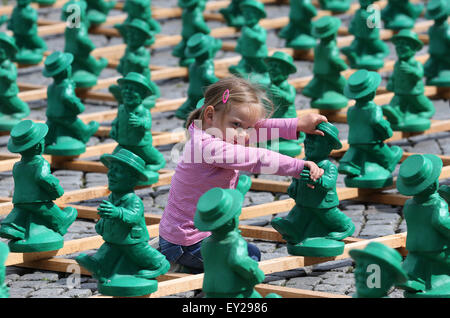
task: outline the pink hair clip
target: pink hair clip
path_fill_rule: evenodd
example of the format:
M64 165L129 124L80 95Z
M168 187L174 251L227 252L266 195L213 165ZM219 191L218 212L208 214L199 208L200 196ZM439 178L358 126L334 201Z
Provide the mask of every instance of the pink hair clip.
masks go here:
M225 104L227 101L229 97L230 93L229 89L226 89L223 94L223 103Z

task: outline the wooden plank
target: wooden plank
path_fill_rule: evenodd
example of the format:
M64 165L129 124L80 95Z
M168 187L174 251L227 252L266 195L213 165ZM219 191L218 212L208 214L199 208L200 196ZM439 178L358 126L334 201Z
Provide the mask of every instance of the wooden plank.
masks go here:
M265 284L259 284L255 286L256 291L260 293L264 297L270 293L274 293L284 298L352 298L349 296L332 293L321 292L295 288Z

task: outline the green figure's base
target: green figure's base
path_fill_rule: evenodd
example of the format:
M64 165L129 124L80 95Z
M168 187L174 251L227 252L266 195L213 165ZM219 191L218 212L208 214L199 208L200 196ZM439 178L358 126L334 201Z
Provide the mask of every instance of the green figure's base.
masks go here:
M35 65L40 63L43 59L43 51L41 50L32 50L22 49L17 53L15 57L15 61L20 65Z
M348 102L348 99L344 96L343 95L333 91L328 91L330 92L325 92L320 98L316 99L315 99L311 102L311 106L312 108L328 110L336 110L341 109L347 106Z
M374 189L383 188L389 186L393 184L393 179L391 173L385 169L381 168L379 166L369 162L370 163L366 163L366 167L365 174L361 176L352 177L346 176L344 180L346 186L354 188L367 188ZM369 167L372 165L374 167Z
M410 120L406 119L402 122L394 124L392 122L391 125L392 130L396 131L409 132L423 132L431 127L431 122L429 119L417 117L418 116L414 116L414 117L415 118Z
M414 27L415 22L416 21L408 16L401 14L399 14L393 19L389 21L385 21L385 29L393 30L410 29Z
M444 70L446 71L441 71L437 77L429 78L427 78L426 83L426 85L431 86L446 87L450 87L450 70Z
M21 121L21 119L8 115L3 114L3 115L0 116L0 131L11 131L13 127Z
M86 151L86 147L84 143L74 138L67 136L62 136L57 138L56 143L45 145L45 154L48 154L58 156L76 156L81 154Z
M97 76L89 72L81 70L79 70L73 73L72 79L73 79L75 83L77 88L89 88L96 85L97 83Z
M301 154L302 148L302 147L297 140L290 140L280 139L279 142L273 142L268 141L267 144L267 149L278 152L281 154L286 155L291 157L295 157Z
M322 0L324 1L320 1L321 6L323 10L329 10L333 12L340 13L342 13L350 9L350 1L344 0L336 0L332 1L328 0Z
M287 243L287 249L289 254L298 256L321 257L332 257L337 256L342 254L344 250L345 244L344 242L332 240L324 238L307 238L298 244L292 245L294 244Z
M447 283L447 285L445 285L440 288L435 288L435 289L416 293L414 292L405 291L404 293L404 297L407 298L450 298L450 287Z
M8 243L10 251L18 253L40 252L57 250L63 247L64 243L63 237L59 234L41 224L37 223L35 219L34 223L29 221L26 227L26 231L25 238L20 240L12 240ZM2 235L4 238L5 236L3 232Z
M153 293L157 290L158 284L156 280L152 279L145 279L130 275L123 275L115 274L107 279L105 282L98 282L98 290L101 294L110 296L127 297L134 297L146 295Z
M185 67L189 67L191 64L195 62L195 59L191 58L180 58L179 62L179 66Z
M298 50L306 50L314 48L316 45L316 39L309 35L305 34L301 34L299 35L293 39L286 42L286 47L292 48Z

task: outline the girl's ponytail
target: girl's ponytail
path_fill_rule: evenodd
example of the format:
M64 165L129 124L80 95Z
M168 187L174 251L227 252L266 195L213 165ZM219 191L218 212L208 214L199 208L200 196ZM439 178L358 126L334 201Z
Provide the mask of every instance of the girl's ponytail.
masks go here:
M188 129L189 129L190 125L196 120L198 120L201 118L201 114L203 110L203 108L198 108L196 109L190 113L186 121L186 125L185 128Z

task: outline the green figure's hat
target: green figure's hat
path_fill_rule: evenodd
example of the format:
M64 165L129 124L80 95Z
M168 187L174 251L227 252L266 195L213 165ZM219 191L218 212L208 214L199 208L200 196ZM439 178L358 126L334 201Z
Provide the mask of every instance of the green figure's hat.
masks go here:
M232 189L224 189L215 187L201 196L197 204L197 209L194 218L194 225L201 231L212 231L222 226L241 212L243 197L242 193L238 190Z
M339 130L332 124L328 122L322 122L315 128L317 129L323 132L324 132L325 136L329 139L332 145L332 149L338 149L342 148L342 144L339 139Z
M296 73L297 69L293 61L293 60L292 56L281 51L275 51L272 56L265 58L265 63L272 62L277 62L282 64L288 71L291 74Z
M118 79L117 83L118 82L119 86L121 86L126 83L131 83L136 85L141 88L144 95L144 99L146 97L154 94L154 88L150 84L145 76L135 72L129 72L125 77Z
M330 36L336 33L340 27L341 23L340 19L330 16L325 16L312 23L313 24L312 35L317 38L325 38Z
M422 192L431 185L439 178L443 164L441 159L435 155L431 154L416 154L409 157L401 164L396 185L399 192L404 195L413 196Z
M109 169L112 162L117 162L133 170L137 173L139 180L143 181L147 181L147 177L145 173L145 163L143 159L131 152L123 148L115 153L111 154L105 154L100 157L100 161Z
M5 47L6 45L6 49L9 49L12 54L16 54L18 50L17 46L16 45L15 40L14 38L7 35L6 33L2 32L0 34L0 46Z
M406 274L401 265L402 261L401 255L395 250L381 243L377 242L371 242L363 249L353 249L349 251L350 256L357 262L360 258L362 260L373 259L375 263L379 264L389 269L395 276L397 282L402 283L407 282L408 278Z
M425 15L426 18L432 20L440 19L440 18L448 16L449 12L448 4L448 0L430 0L427 5L427 9Z
M30 120L24 120L15 125L11 131L10 136L7 147L10 152L15 153L19 153L28 149L29 149L39 143L46 135L48 131L48 126L43 123L35 123Z
M381 82L381 76L377 72L373 72L369 71L362 69L364 70L359 70L350 76L344 88L344 95L348 98L352 99L356 99L363 98L372 93L375 92Z
M247 8L251 8L255 10L259 15L259 19L267 18L266 17L267 15L266 14L264 4L258 1L252 0L245 0L241 2L239 6L242 9L240 10L244 10Z
M423 42L419 39L417 33L411 30L407 29L400 30L397 34L392 37L392 41L395 45L398 39L399 40L406 40L412 45L414 50L416 51L420 50L423 46Z
M197 33L188 39L187 46L186 45L185 53L186 57L190 58L194 58L203 54L209 50L210 50L213 45L215 45L214 43L215 39L212 37L208 35L201 33Z
M68 68L71 64L73 60L73 55L70 53L66 53L58 51L56 51L46 58L44 65L43 75L46 77L51 77L56 75Z
M148 24L144 21L140 19L133 19L132 21L126 24L125 25L126 28L131 28L134 30L138 30L138 31L143 33L144 35L148 37L152 37Z

